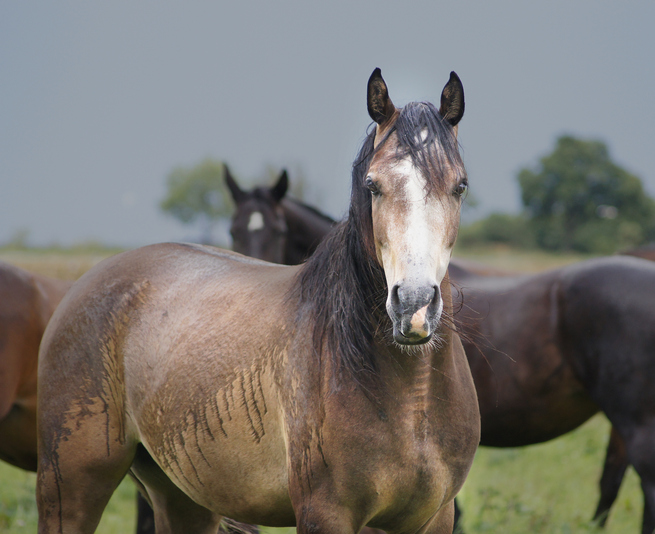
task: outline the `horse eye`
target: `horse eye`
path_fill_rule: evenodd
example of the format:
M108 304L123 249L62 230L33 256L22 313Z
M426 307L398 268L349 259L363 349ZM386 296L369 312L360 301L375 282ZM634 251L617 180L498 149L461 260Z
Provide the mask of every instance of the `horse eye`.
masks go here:
M368 176L365 181L365 186L370 190L373 195L377 195L381 193L378 186L377 185L370 176Z
M465 181L458 184L455 189L454 192L455 195L460 197L464 195L467 192L468 188L468 183Z

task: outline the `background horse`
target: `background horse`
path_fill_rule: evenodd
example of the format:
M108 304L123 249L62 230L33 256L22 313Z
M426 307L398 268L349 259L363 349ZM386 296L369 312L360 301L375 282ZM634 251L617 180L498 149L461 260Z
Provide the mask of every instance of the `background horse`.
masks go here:
M46 326L55 308L72 283L34 274L0 261L0 458L14 466L30 471L37 471L36 409L37 403L37 374L39 345Z
M333 219L306 205L286 196L288 185L288 176L286 170L282 171L278 180L273 187L258 187L250 191L242 190L233 177L227 165L225 165L225 180L236 206L230 230L233 242L232 250L242 254L272 262L288 265L296 265L306 260L316 249L319 244L336 223Z
M73 282L34 274L9 264L0 261L0 459L27 471L37 472L37 375L39 346L47 324L53 312ZM154 534L153 515L148 503L139 496L138 503L137 534Z
M463 87L454 72L443 91L440 111L428 103L412 103L397 111L389 96L378 68L368 82L368 111L378 126L367 138L354 166L349 218L332 232L312 258L300 267L279 266L210 247L179 244L155 245L120 254L94 267L75 283L51 319L42 342L39 365L39 464L37 488L40 532L93 532L113 490L129 470L141 483L153 504L158 531L214 533L222 516L270 526L297 525L298 533L353 534L367 524L391 532L445 533L452 530L453 498L464 482L479 441L479 414L475 390L461 342L449 323L452 306L447 268L457 232L466 177L456 141L456 126L464 112Z
M648 418L652 416L654 403L643 377L653 376L652 327L655 323L653 307L653 265L622 258L591 261L537 275L516 275L465 262L452 260L449 277L460 287L457 321L465 335L463 340L478 393L482 420L481 445L500 447L514 447L544 442L571 431L602 409L614 425L610 435L600 487L600 498L593 518L604 525L628 465L637 461L645 498L643 532L651 533L654 527L652 483L653 477L648 457L639 443L645 439L652 446L654 436L649 436ZM284 203L276 200L281 209L267 209L264 203L271 196L259 193L258 210L264 214L263 225L255 231L243 231L242 204L238 203L232 226L234 246L246 254L262 253L250 245L252 239L271 240L272 228L284 227ZM616 373L615 365L626 367L611 383L599 383L596 377ZM612 324L599 337L593 324ZM295 232L303 233L303 224L295 224ZM260 255L261 260L273 261L275 256ZM634 396L635 404L631 405L627 396ZM638 250L632 254L644 257L643 251ZM243 198L252 194L241 191ZM630 280L643 282L631 285Z

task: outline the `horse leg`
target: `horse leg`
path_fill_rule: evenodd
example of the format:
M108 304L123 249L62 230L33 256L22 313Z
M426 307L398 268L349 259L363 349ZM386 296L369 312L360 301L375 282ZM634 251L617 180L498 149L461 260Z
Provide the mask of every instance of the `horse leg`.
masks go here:
M137 517L136 534L155 534L155 530L154 513L151 505L146 498L147 491L138 479L130 471L130 475L138 488L136 499Z
M105 507L114 491L126 474L132 461L133 448L127 444L107 440L105 431L106 417L93 417L78 421L79 426L74 433L68 433L65 429L49 434L47 420L40 419L43 424L40 430L38 475L37 480L37 502L39 513L39 534L89 534L94 533Z
M154 531L158 534L171 534L191 532L201 534L217 534L222 517L195 502L173 483L153 459L143 445L138 445L131 469L131 474L136 480L137 484L147 496L154 513Z
M462 518L462 512L459 506L456 498L454 501L454 525L453 532L457 534L464 534Z
M603 471L600 482L600 498L593 518L602 528L606 524L610 509L617 497L626 470L629 464L625 444L614 426L612 427L605 460Z
M642 534L652 534L655 530L655 458L653 455L653 445L655 442L655 421L652 421L649 425L645 425L627 432L622 431L625 441L627 450L628 458L641 480L641 485L644 497L644 508L642 526Z

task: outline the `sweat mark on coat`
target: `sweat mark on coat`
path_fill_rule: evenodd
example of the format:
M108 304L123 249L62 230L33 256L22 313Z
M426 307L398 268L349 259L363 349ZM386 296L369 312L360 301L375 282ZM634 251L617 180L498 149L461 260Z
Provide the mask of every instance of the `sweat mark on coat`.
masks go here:
M263 421L263 414L267 412L261 385L261 381L258 370L253 370L242 373L239 381L242 406L244 407L253 438L259 444L265 432ZM260 409L257 398L257 394L261 395L262 410Z
M110 406L116 413L125 414L125 385L123 361L123 344L130 321L130 313L140 305L145 303L145 292L150 284L147 280L135 284L121 294L117 303L113 308L100 347L104 369L102 391L100 398L104 405L103 412L106 418L106 438L107 456L110 456L110 427L111 421ZM117 439L121 445L125 443L125 422L124 417L119 417L115 422L118 426Z

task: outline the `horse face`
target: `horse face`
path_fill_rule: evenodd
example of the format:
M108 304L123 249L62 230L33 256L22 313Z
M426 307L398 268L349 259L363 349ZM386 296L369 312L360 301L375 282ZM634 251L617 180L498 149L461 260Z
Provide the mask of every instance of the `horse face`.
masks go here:
M275 263L283 263L287 232L287 226L281 207L276 203L269 203L252 199L239 205L233 217L230 232L233 240L232 249L239 253L256 258Z
M440 177L447 182L445 192L427 187L426 179L409 158L396 159L392 149L379 152L373 159L364 185L371 189L372 199L372 215L376 255L384 270L388 288L387 311L393 322L395 341L404 344L415 344L427 342L436 330L443 307L440 285L446 273L459 226L460 196L455 192L459 186L456 174Z
M398 111L389 98L386 85L377 68L369 79L368 96L369 114L377 124L375 143L376 150L363 183L371 192L373 234L377 258L384 270L388 289L386 307L393 324L393 334L396 342L406 345L425 343L430 340L438 326L443 308L440 286L446 272L458 231L462 193L466 187L465 173L457 171L450 162L456 160L446 157L446 149L439 144L439 136L430 135L428 129L413 131L411 144L427 158L427 164L418 165L406 147L400 147L397 126L406 119L405 110ZM464 106L463 91L457 74L451 73L451 77L442 94L438 120L449 123L454 129L448 130L453 142L449 150L456 146L456 126L463 114ZM427 111L432 108L423 104L412 105L411 110Z
M242 191L225 165L225 179L236 206L236 210L233 216L230 232L233 240L232 249L239 253L256 258L275 263L283 263L288 231L283 211L279 203L286 193L288 186L288 177L286 171L282 171L277 183L272 188L258 188L252 191Z

